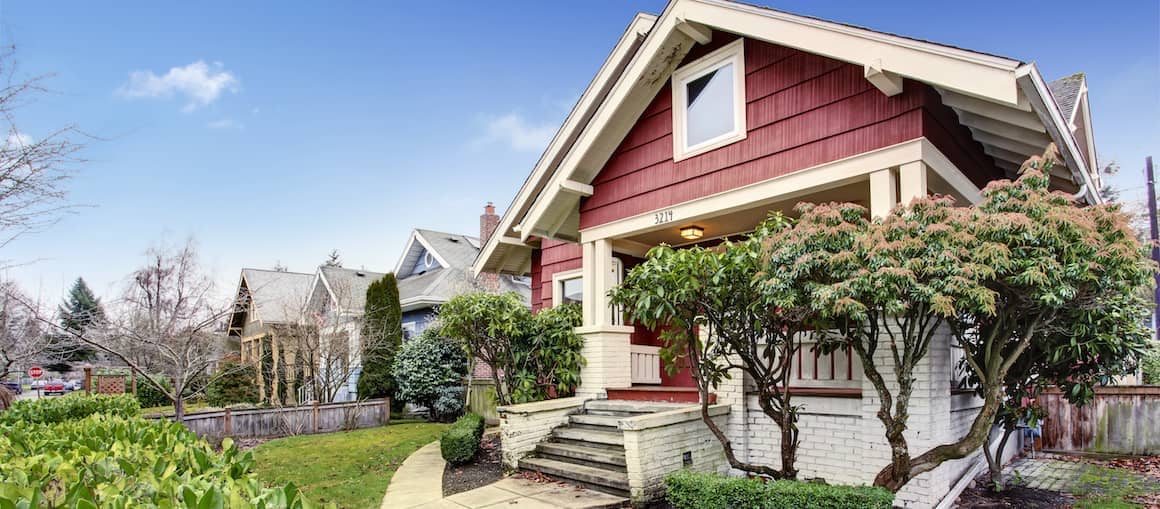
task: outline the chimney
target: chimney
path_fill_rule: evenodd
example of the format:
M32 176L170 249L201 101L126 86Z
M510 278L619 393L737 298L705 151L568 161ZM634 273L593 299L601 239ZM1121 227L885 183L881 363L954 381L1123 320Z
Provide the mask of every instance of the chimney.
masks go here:
M492 235L494 235L501 219L495 212L495 208L492 202L488 201L484 208L484 212L480 217L480 227L479 236L481 245L486 244ZM486 290L494 292L500 290L498 275L493 273L480 273L478 279L479 282Z

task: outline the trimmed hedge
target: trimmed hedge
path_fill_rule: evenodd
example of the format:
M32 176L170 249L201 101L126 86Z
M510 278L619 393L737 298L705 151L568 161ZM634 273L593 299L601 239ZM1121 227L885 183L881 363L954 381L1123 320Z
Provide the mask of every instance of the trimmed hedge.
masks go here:
M440 444L441 453L444 460L454 465L464 464L471 461L479 451L485 424L483 417L473 413L468 413L460 418L443 434Z
M894 495L884 488L865 486L837 486L789 480L766 482L756 479L734 478L713 474L702 474L684 470L671 474L666 478L667 498L672 505L680 509L726 509L739 508L772 509L792 508L799 509L861 509L866 508L891 509Z
M121 395L96 395L92 396L72 395L55 398L44 398L36 400L19 400L0 416L0 425L25 424L50 424L81 419L94 414L103 414L127 418L137 416L140 411L139 403L132 395L125 394Z

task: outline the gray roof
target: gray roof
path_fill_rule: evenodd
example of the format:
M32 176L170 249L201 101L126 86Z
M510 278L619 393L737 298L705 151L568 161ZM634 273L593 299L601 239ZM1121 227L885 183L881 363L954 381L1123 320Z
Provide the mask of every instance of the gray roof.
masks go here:
M324 278L327 286L337 300L337 306L344 310L360 312L365 308L366 294L368 288L371 283L382 278L386 273L338 267L320 266L319 271L320 277Z
M306 302L314 276L310 274L246 268L242 270L242 277L253 301L259 318L265 323L281 323L296 320Z
M408 275L398 280L401 300L422 297L437 301L445 301L458 294L479 289L471 273L471 266L480 250L479 238L465 235L449 233L425 229L416 229L415 234L421 242L413 243L407 253L404 253L400 266L403 271L413 265L426 245L451 267L442 267L417 274ZM526 300L530 298L530 285L520 283L508 276L500 276L500 291L506 292L513 291L521 294Z
M1080 94L1085 78L1084 73L1078 73L1052 81L1049 85L1051 94L1058 105L1066 120L1070 121Z

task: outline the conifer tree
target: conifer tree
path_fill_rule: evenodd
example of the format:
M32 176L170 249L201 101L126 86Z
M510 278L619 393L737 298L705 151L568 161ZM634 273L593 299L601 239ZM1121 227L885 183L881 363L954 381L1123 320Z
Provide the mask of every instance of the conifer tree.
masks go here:
M397 281L393 273L388 273L381 279L372 283L367 290L361 335L362 351L362 371L357 384L358 397L362 399L386 397L393 397L396 385L391 368L402 341L402 315Z
M87 285L83 278L78 277L74 283L59 310L61 327L66 330L82 334L95 325L105 320L105 314L100 301ZM76 341L62 338L58 342L57 347L60 351L62 360L67 362L57 363L57 371L61 371L69 362L77 362L91 359L94 353L92 349Z

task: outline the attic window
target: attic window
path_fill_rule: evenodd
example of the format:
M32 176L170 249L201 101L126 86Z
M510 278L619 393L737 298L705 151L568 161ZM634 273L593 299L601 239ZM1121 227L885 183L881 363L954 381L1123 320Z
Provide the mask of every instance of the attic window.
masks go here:
M679 160L709 151L746 138L746 130L743 38L731 43L675 71L672 76L673 92L674 160Z
M424 260L424 266L428 268L435 266L437 262L430 251L425 253Z

